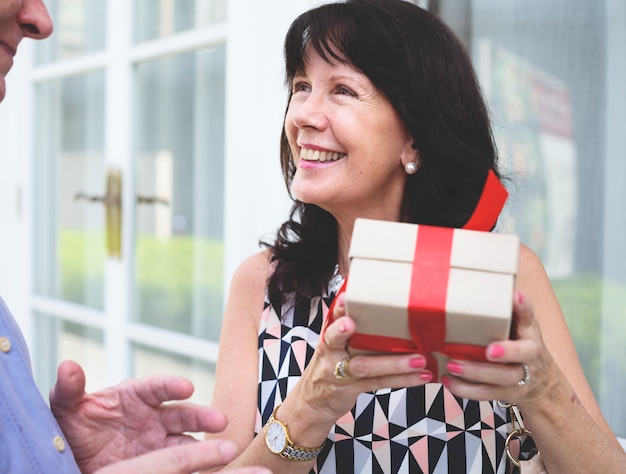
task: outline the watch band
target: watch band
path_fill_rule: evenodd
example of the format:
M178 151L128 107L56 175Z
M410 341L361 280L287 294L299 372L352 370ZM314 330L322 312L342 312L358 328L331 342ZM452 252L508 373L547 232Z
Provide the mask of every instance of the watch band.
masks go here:
M277 419L275 415L278 409L282 405L278 405L272 413L266 425L266 427L275 422L279 423L282 427L284 431L286 439L286 444L282 452L276 454L287 460L300 461L309 461L315 459L323 449L324 443L318 447L312 448L303 447L295 445L291 439L287 425L283 422Z

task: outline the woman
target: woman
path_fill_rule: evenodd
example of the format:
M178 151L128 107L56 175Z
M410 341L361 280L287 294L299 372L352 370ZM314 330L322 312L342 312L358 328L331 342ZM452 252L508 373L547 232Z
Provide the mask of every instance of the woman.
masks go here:
M487 363L451 360L440 383L434 383L423 354L354 357L344 365L346 343L356 329L339 296L332 322L321 340L320 333L331 302L349 267L348 252L354 220L359 217L454 227L461 227L473 212L489 169L497 172L497 160L486 109L468 57L460 41L441 22L417 6L401 0L350 0L313 9L294 20L285 40L286 73L290 91L281 144L281 160L285 181L295 202L292 213L268 248L243 263L234 276L225 316L213 403L231 420L223 434L238 443L241 453L231 465L262 464L277 472L479 472L505 472L504 441L510 429L505 411L495 400L516 401L550 472L615 472L616 466L626 466L623 450L603 418L583 374L560 309L539 259L527 247L522 247L514 308L516 340L496 342L486 348ZM289 426L287 434L275 419Z

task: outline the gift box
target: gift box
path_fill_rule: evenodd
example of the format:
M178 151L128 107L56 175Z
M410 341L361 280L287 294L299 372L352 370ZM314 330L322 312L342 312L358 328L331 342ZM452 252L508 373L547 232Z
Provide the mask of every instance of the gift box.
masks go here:
M439 227L365 219L356 219L349 254L351 260L349 273L345 288L346 312L357 322L357 333L349 340L349 351L351 355L362 353L420 353L428 357L429 367L438 379L441 367L449 357L484 361L485 346L495 340L507 339L510 335L515 277L517 271L520 241L517 235L453 228Z

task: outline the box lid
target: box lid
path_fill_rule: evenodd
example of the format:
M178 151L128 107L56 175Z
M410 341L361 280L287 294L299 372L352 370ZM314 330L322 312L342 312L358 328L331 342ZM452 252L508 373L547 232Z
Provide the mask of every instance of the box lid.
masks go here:
M517 235L452 228L448 228L453 234L450 265L456 268L467 268L493 272L515 274L518 266L520 240ZM420 228L428 228L428 226L406 223L359 218L355 222L349 254L350 259L360 258L407 262L412 262L414 258L416 242Z

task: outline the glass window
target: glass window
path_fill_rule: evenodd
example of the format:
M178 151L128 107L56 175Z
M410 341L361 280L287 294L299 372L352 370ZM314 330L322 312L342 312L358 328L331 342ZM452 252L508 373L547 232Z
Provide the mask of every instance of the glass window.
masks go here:
M138 198L135 222L135 319L151 325L217 341L220 333L223 294L224 116L225 46L207 49L140 64L136 68L136 146L135 163Z
M154 374L167 374L181 376L193 381L195 389L194 393L189 401L200 404L205 405L213 392L215 373L215 364L164 351L157 350L141 345L133 345L133 357L134 377L139 377Z
M105 43L106 19L106 0L47 0L46 4L54 24L54 35L37 45L37 63L45 63L58 60L103 50Z
M36 87L35 177L34 197L35 201L34 231L33 288L39 294L63 299L98 309L103 306L103 270L105 259L104 208L101 203L77 200L78 194L103 196L105 183L103 141L104 93L104 75L101 71L44 82Z
M141 42L156 38L168 36L179 32L203 27L225 21L226 17L226 6L227 0L135 0L135 42Z
M574 339L585 372L611 426L619 436L626 437L626 415L621 394L626 390L626 275L626 220L620 211L625 199L623 181L626 171L622 154L626 143L623 132L626 114L623 86L626 82L626 60L623 51L626 40L626 9L622 0L555 0L548 2L541 0L475 0L463 2L441 0L432 3L443 18L452 25L469 47L494 118L494 130L502 162L511 178L511 196L501 223L501 230L516 232L541 257L552 281Z
M35 312L35 321L38 329L36 333L36 345L38 350L33 353L38 357L33 362L37 383L43 396L47 401L49 391L53 386L56 380L57 367L63 360L75 360L81 365L87 375L86 382L86 390L90 392L106 386L105 379L105 361L102 331L59 319L52 315Z

